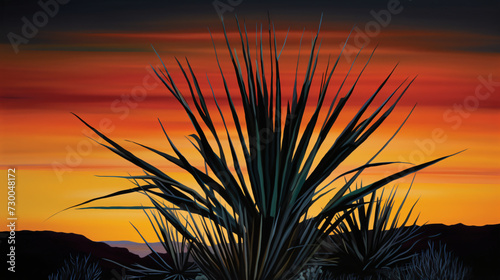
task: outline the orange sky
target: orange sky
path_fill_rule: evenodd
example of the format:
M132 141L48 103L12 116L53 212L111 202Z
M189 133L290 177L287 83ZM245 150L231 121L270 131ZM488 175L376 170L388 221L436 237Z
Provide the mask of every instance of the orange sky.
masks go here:
M147 68L149 64L156 65L160 62L147 47L152 41L176 79L181 77L172 56L188 57L205 88L207 84L203 78L206 72L215 88L216 95L222 98L223 94L208 33L194 31L179 33L95 33L81 34L59 33L52 36L63 36L73 43L65 46L74 50L60 50L54 45L41 43L12 56L9 44L0 45L2 55L2 82L0 86L2 92L0 153L1 177L5 179L8 166L17 169L17 203L18 229L63 231L81 233L94 240L139 240L129 221L151 238L151 229L141 211L122 211L70 210L45 221L47 217L64 208L91 198L131 186L127 181L116 179L95 177L94 175L124 175L140 171L108 151L91 143L84 135L93 136L70 112L74 112L93 125L107 130L107 135L121 143L128 139L170 151L156 119L160 118L178 147L187 151L193 151L185 136L193 132L188 119L179 106ZM412 200L420 198L417 209L421 214L419 222L478 225L500 223L500 155L499 74L500 56L496 53L463 50L494 39L486 35L424 30L390 30L370 42L368 49L361 58L362 63L376 43L380 45L347 110L347 115L370 95L396 63L400 63L392 80L388 85L385 94L405 77L419 75L399 106L380 131L344 164L345 170L363 162L388 139L414 104L419 103L408 123L379 159L408 161L418 163L466 149L467 151L418 173L411 195ZM301 30L291 30L282 58L282 81L285 90L291 86ZM347 33L327 29L320 33L323 40L319 70L324 69L329 55L336 56ZM160 159L129 144L125 145L183 180L190 180ZM135 205L148 202L140 194L103 202L93 205ZM213 34L226 72L232 73L219 29ZM346 70L348 58L344 57L329 91L333 94ZM145 51L87 51L86 48L118 48L141 46ZM365 178L368 182L390 171L377 169L366 173ZM306 30L302 55L306 55L313 30ZM0 200L7 201L7 194L0 191ZM282 40L286 31L278 29L278 35ZM401 182L402 189L407 187L408 179ZM0 217L6 218L6 211L0 211ZM361 62L354 70L360 70Z

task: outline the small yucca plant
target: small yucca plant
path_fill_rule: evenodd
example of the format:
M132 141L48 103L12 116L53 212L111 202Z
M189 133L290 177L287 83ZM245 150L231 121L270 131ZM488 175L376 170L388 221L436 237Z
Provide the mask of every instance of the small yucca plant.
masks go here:
M369 202L362 198L357 201L359 206L352 212L347 214L335 230L335 234L331 236L334 249L333 257L337 260L335 271L342 273L357 273L361 275L375 274L411 258L410 251L416 243L419 228L416 224L418 217L410 224L409 220L416 202L407 213L402 214L402 209L410 191L411 186L397 209L395 203L396 188L392 189L388 196L384 198L384 189L378 197L376 191L372 193ZM410 241L413 245L409 246Z
M463 265L463 263L451 252L446 250L446 245L439 244L436 249L433 243L429 243L429 248L413 257L410 263L406 266L400 268L392 274L394 274L392 279L399 280L449 280L464 280L469 279L470 273L469 269Z
M185 67L177 60L193 101L187 102L185 96L165 65L162 69L154 69L158 77L186 112L196 131L192 136L192 142L205 162L205 168L193 166L192 157L178 150L160 123L173 152L169 154L147 146L142 146L184 170L194 178L200 191L174 179L153 165L141 159L82 120L107 143L102 145L142 169L146 174L128 177L141 182L139 186L90 200L75 207L100 199L136 192L146 193L154 206L172 226L192 244L192 255L203 273L211 280L261 280L288 279L297 275L314 255L322 242L335 228L357 205L356 201L393 181L440 161L445 157L408 168L353 191L349 191L364 170L376 166L388 165L395 162L373 162L375 158L387 145L395 135L380 149L364 163L340 176L351 176L334 194L326 190L328 179L351 154L370 137L391 113L411 83L405 80L397 87L390 89L390 95L370 113L366 113L373 101L384 88L392 73L388 75L346 126L342 128L332 145L325 139L334 137L333 128L351 96L368 62L352 84L348 85L349 72L339 85L331 104L324 104L332 77L342 56L341 52L333 65L328 64L321 78L311 116L308 102L313 88L313 79L320 75L316 73L319 55L318 33L313 38L303 81L300 85L296 75L291 101L283 108L280 61L281 52L278 48L273 24L269 24L269 69L265 64L261 29L256 32L256 49L251 49L246 28L238 23L241 47L240 53L231 47L224 25L224 33L238 88L234 93L216 57L230 114L223 114L213 88L202 89L187 59ZM329 200L317 215L309 216L309 211L319 198L331 193ZM205 98L212 95L217 111L210 111ZM213 114L219 114L223 127L217 129ZM238 113L234 100L238 96L243 110ZM228 128L232 124L238 136L232 139ZM324 107L329 108L323 121L318 120Z
M199 267L190 260L192 246L185 237L179 235L165 219L151 211L151 216L146 212L147 217L152 225L158 239L172 262L167 262L158 252L151 247L147 241L136 227L132 225L152 252L149 256L153 260L157 267L154 268L136 264L131 267L124 266L111 260L107 260L125 268L131 273L138 276L129 276L129 279L142 279L147 278L181 280L194 280L200 273Z
M64 265L53 274L49 275L48 279L51 280L97 280L101 279L102 270L97 262L90 262L90 255L83 257L79 255L74 256L70 254L70 257L64 261Z

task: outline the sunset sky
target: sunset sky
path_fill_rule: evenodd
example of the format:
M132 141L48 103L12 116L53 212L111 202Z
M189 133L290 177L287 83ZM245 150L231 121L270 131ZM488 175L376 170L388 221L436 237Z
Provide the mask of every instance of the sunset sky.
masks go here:
M161 64L150 45L155 48L182 89L187 89L174 58L178 58L184 65L186 56L209 96L208 77L222 106L227 106L208 28L212 33L224 72L230 77L230 86L236 96L236 88L216 6L223 14L233 47L241 54L234 15L246 21L250 39L255 40L256 24L267 32L267 12L275 24L278 44L282 44L289 28L287 42L280 59L284 98L290 99L300 40L305 28L299 69L299 82L303 75L300 66L305 66L312 39L323 13L320 35L322 41L318 74L323 73L329 59L336 59L351 29L352 34L329 91L331 101L357 51L363 44L367 44L353 70L357 74L374 48L379 46L345 112L346 121L398 63L396 70L377 104L405 78L418 76L396 110L377 133L346 161L339 173L364 163L389 139L416 103L415 110L397 137L377 159L419 163L463 150L466 151L418 173L410 194L411 202L419 200L415 210L420 213L419 224L432 223L479 225L500 223L500 43L499 4L495 1L440 1L438 6L432 1L353 1L346 3L331 1L78 1L52 1L49 10L51 15L44 17L44 9L35 1L3 1L0 77L0 162L2 178L7 181L7 168L17 168L16 209L19 230L49 230L82 234L93 240L141 240L129 222L135 225L155 243L150 226L142 211L69 210L46 220L51 215L71 205L131 186L125 179L95 177L141 173L139 169L88 139L97 137L70 113L75 113L114 139L175 177L189 182L193 180L157 157L124 140L132 140L168 152L172 152L157 121L159 117L179 149L196 154L186 136L194 132L189 120L177 102L149 69ZM91 204L95 206L149 204L144 196L138 194ZM401 168L371 169L362 179L368 182ZM407 188L411 177L400 181L401 196ZM7 201L7 188L0 195L3 206ZM5 220L8 212L0 210L0 217ZM309 105L314 107L316 98L313 94Z

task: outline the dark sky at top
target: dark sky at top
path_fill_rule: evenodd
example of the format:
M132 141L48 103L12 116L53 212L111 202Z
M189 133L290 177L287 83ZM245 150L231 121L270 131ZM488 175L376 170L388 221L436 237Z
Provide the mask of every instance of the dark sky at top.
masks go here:
M181 32L186 29L197 28L204 29L217 24L218 16L214 7L214 0L159 1L149 0L71 0L66 4L60 6L58 12L43 29L52 31L87 32L168 31ZM241 2L233 11L224 13L225 18L233 18L234 14L249 21L267 21L267 11L277 21L294 28L301 28L308 25L316 25L323 12L326 24L330 23L343 30L355 24L359 24L372 19L371 10L377 12L387 7L389 0L379 1L358 0L352 1L337 1L315 0L306 1L216 0L220 3ZM428 0L401 0L400 5L404 8L402 12L394 17L395 26L403 26L410 29L415 28L455 30L496 35L500 34L500 1L490 0L469 1L461 0L432 1ZM2 0L2 42L6 42L6 33L11 32L20 32L23 23L20 18L25 17L31 20L34 14L41 9L37 0ZM57 1L55 0L39 0L43 2ZM343 22L344 26L337 23Z

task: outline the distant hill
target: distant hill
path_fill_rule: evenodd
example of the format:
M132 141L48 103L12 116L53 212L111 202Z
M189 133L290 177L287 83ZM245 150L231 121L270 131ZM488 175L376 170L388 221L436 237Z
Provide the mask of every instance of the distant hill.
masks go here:
M12 280L29 280L46 279L51 274L57 271L64 264L64 260L69 258L71 254L76 255L78 254L86 256L90 254L93 261L99 261L99 264L103 271L103 280L117 279L116 275L121 275L122 271L121 267L110 262L102 260L103 258L110 259L124 265L129 265L137 263L153 267L154 263L148 258L142 258L125 248L113 247L103 242L95 242L82 235L70 233L64 233L48 231L16 231L16 273L11 273L7 271L6 254L9 245L6 243L7 232L0 232L0 248L2 264L1 279Z
M150 254L152 252L151 251L148 246L144 243L139 243L128 241L102 241L105 243L111 246L115 247L119 247L128 249L131 253L133 253L141 257L142 258ZM161 253L165 253L165 250L160 242L156 242L148 244L157 252Z
M7 232L0 232L0 248L2 263L2 270L0 279L14 280L19 279L26 280L47 279L48 275L56 271L71 254L91 255L92 259L98 261L103 270L103 280L119 279L115 276L121 272L121 267L101 259L105 258L113 260L124 265L130 265L136 263L152 266L151 260L147 257L143 258L129 251L139 252L143 257L146 253L147 246L143 244L124 241L94 242L81 235L70 233L63 233L48 231L17 231L16 236L16 271L14 279L12 273L7 274L5 258L8 247L6 240ZM439 224L423 225L421 240L415 247L415 252L427 248L427 241L447 243L447 249L452 251L468 266L472 268L474 275L474 279L487 280L500 280L500 225L489 225L480 227L472 226L466 226L461 224L450 226Z

